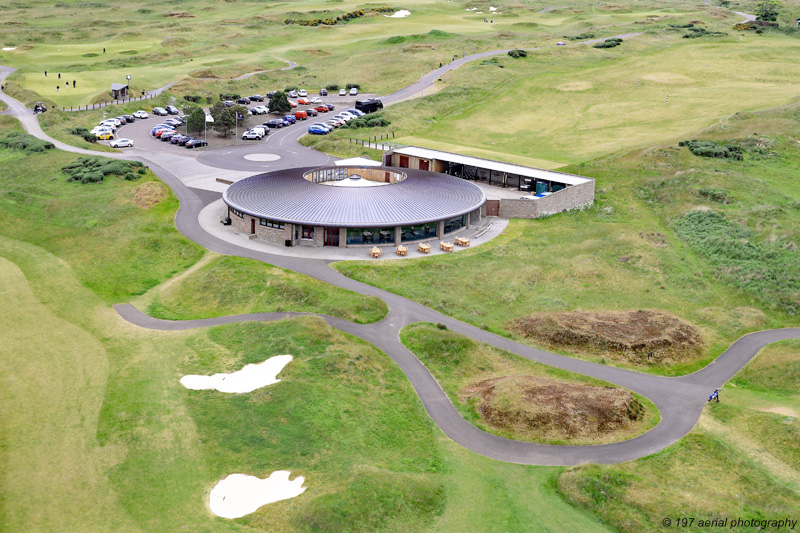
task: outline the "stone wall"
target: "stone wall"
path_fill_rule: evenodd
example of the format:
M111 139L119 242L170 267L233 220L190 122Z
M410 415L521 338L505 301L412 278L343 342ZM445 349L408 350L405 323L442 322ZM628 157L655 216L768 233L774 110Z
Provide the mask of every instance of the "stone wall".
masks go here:
M585 205L593 204L595 184L594 179L585 183L568 187L545 197L533 200L513 199L500 199L499 215L502 218L538 218L558 213Z
M286 224L284 229L278 229L260 225L260 218L245 214L244 219L232 213L230 215L232 226L239 231L245 234L251 234L252 224L251 220L255 219L255 234L257 238L264 241L284 245L286 239L291 239L292 237L290 224Z

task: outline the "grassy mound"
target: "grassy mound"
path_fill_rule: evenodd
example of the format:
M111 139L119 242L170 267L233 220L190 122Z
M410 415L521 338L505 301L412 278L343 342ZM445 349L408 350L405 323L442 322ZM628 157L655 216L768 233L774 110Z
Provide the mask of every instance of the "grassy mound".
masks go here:
M616 388L600 387L529 376L504 376L478 382L465 388L462 392L463 399L475 401L482 418L493 427L504 431L556 440L583 439L593 439L599 436L606 437L628 430L630 426L644 417L645 411L643 406L630 391Z
M515 319L511 323L511 329L524 336L551 347L573 351L587 351L608 356L614 359L642 364L653 363L667 363L684 360L693 357L699 353L703 345L702 337L698 328L673 315L661 311L639 310L624 312L588 312L578 311L555 313L541 313Z
M551 368L429 324L420 323L406 327L401 333L401 340L430 370L464 418L483 430L503 437L540 443L593 444L619 441L634 437L655 425L658 420L657 409L648 400L602 381Z
M362 323L375 322L386 315L386 305L378 298L363 296L310 278L304 275L285 270L250 259L230 256L212 258L198 269L158 289L149 302L145 301L152 316L175 320L206 318L240 313L281 311L318 312Z

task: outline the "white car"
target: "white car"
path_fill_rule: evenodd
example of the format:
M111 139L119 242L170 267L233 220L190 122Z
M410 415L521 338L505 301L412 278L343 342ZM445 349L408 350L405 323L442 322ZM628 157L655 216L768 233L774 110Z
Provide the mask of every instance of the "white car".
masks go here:
M321 104L322 102L321 98L317 97L312 97L311 99L311 103L314 104Z
M308 95L306 90L299 90L298 92L298 96L301 97L307 97Z
M130 147L134 147L134 141L130 139L123 138L119 138L111 141L110 146L114 148Z
M268 133L268 128L263 126L253 126L247 131L254 131L259 132L263 135L267 135Z
M349 94L350 96L354 96L358 95L358 88L354 87L350 89Z
M353 116L340 114L338 115L336 115L332 118L341 120L345 122L348 122L354 118Z
M564 46L567 44L564 42L556 42L557 46Z
M259 106L255 106L252 110L256 113L260 115L269 113L269 111L267 107L262 105L257 105Z
M112 133L113 135L114 131L111 128L102 126L97 126L90 131L90 133L97 136L98 135L105 133Z
M242 139L245 140L260 140L262 139L264 135L260 131L248 130L242 135Z
M346 96L347 94L347 90L344 88L343 88L339 90L339 96Z
M292 98L298 98L298 94L296 90L291 90L287 95L287 97Z
M149 118L149 117L148 113L143 110L139 110L134 113L133 114L134 117L138 119L145 119Z
M317 126L327 130L329 132L334 129L332 125L325 123L319 122L321 123L315 123L314 126Z
M358 118L358 116L353 113L346 111L341 113L336 116L340 116L346 119L347 120Z
M348 109L347 112L348 113L355 115L356 117L360 117L366 115L364 112L356 109Z

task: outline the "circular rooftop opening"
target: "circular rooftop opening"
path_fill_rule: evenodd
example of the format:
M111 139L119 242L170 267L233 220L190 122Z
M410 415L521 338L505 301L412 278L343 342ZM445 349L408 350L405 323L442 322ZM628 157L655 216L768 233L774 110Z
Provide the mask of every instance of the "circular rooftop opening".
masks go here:
M315 169L308 171L303 174L304 179L310 182L329 186L355 188L382 186L401 182L407 178L405 173L384 168L360 167L332 167Z

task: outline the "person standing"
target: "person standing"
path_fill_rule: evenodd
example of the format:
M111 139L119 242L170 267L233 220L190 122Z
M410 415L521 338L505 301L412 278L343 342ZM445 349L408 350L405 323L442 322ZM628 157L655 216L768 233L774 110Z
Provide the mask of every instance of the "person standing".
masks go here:
M46 78L47 76L47 72L45 69L44 74Z
M58 74L58 78L60 81L61 77L61 75L59 72Z
M103 54L107 53L106 52L106 48L104 46L103 50Z
M73 88L77 87L76 86L76 80L73 80Z
M61 86L57 85L57 93L60 92L60 87Z

